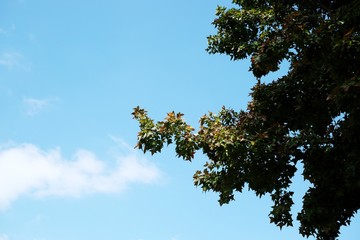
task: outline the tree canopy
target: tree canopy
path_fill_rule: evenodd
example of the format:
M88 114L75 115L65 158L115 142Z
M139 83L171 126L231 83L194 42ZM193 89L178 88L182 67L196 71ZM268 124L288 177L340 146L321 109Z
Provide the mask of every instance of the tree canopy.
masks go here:
M216 18L213 23L217 30L216 34L208 37L208 52L212 54L218 53L228 55L232 60L251 59L250 69L257 81L251 91L251 99L246 110L221 109L218 114L210 113L201 117L198 130L187 124L180 113L170 112L163 121L156 122L149 117L146 111L139 107L135 108L133 114L140 124L137 147L145 152L159 153L165 144L175 144L176 155L190 161L196 151L200 150L209 157L203 168L194 174L194 183L205 191L211 190L219 193L220 205L234 200L234 192L241 192L246 186L260 196L270 194L273 204L269 216L271 221L280 227L292 225L293 219L291 213L293 191L289 190L299 162L303 167L302 177L311 184L304 196L302 209L296 217L300 224L299 233L305 237L314 236L320 240L336 239L339 235L340 227L348 225L360 206L360 0L317 0L311 1L289 0L234 0L231 8L217 7ZM271 72L278 71L282 61L287 61L290 65L288 73L270 82L263 82L261 78Z

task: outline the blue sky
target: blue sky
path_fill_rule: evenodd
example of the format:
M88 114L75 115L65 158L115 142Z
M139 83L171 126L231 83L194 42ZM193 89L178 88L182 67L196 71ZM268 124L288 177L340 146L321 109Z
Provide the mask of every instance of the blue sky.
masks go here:
M200 116L210 111L217 112L223 105L236 109L246 108L250 86L256 82L248 71L249 62L232 62L225 56L206 54L207 36L215 31L211 24L217 5L229 5L229 0L185 1L105 0L101 1L17 0L0 0L0 240L76 240L81 239L136 240L302 239L297 232L297 227L280 230L269 222L268 215L271 204L267 196L259 200L250 192L237 195L237 201L220 208L215 193L205 193L193 186L192 175L207 159L199 153L192 164L176 158L172 146L155 156L145 155L132 148L136 143L137 124L131 117L132 108L139 105L147 109L153 118L161 120L169 110L182 111L190 123L196 125ZM360 223L358 215L350 227L344 229L340 239L359 239ZM293 212L299 210L302 195L306 188L299 174L293 186L297 203Z

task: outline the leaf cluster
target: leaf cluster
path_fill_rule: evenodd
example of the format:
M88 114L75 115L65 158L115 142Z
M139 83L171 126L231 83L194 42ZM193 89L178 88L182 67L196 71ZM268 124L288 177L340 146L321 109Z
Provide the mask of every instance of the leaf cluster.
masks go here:
M301 223L299 231L305 237L314 236L320 240L337 239L340 227L350 224L351 219L360 207L360 0L317 0L313 1L263 0L233 0L234 8L218 7L214 23L218 33L208 37L208 52L212 54L218 53L228 55L232 60L251 59L250 70L258 81L251 90L251 99L245 112L223 108L218 114L210 113L201 117L198 131L186 124L181 113L169 113L164 120L156 123L148 117L147 112L139 107L134 109L133 116L139 121L138 148L153 153L160 152L164 144L175 143L177 156L192 160L197 150L201 150L209 158L203 168L194 174L194 183L205 191L218 191L220 205L234 200L234 192L241 192L246 186L260 197L266 194L270 195L273 203L269 216L271 221L280 227L292 225L291 208L293 204L292 193L289 188L299 162L303 165L303 178L312 184L303 197L303 206L296 218ZM290 65L288 73L283 76L268 83L261 83L261 78L270 72L278 70L282 61L288 61Z

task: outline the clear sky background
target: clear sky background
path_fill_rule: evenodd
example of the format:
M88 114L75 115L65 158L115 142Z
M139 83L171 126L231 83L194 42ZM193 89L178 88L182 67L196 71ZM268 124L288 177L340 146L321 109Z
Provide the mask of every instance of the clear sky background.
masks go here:
M237 110L246 108L249 90L256 81L248 71L249 62L231 62L228 57L206 54L207 36L216 32L211 24L217 5L229 5L230 1L220 0L179 1L169 0L101 0L0 0L0 240L98 240L200 240L239 239L302 239L297 230L298 226L281 230L269 223L268 215L271 204L268 195L259 200L253 193L238 194L234 203L220 207L215 193L205 193L193 186L192 175L207 159L199 153L192 164L176 158L172 146L155 156L145 155L134 149L138 127L131 115L132 109L139 105L149 111L151 117L161 121L167 112L174 110L183 112L190 123L196 125L200 116L210 111L217 112L223 105ZM356 215L351 226L343 229L341 239L358 240L360 235L360 219ZM296 191L294 213L299 210L306 186L299 173L292 188Z

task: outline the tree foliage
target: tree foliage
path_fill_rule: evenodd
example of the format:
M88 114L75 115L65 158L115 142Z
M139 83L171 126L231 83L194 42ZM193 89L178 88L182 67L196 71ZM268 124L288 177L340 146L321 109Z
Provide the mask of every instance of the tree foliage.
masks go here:
M234 0L232 8L218 7L214 23L218 33L208 37L208 52L212 54L219 53L228 55L232 60L251 59L251 71L258 80L252 89L251 99L246 110L236 111L224 108L217 114L210 113L202 117L197 132L183 120L181 113L169 113L164 121L154 122L141 107L135 108L133 114L140 124L137 147L145 152L159 153L165 144L176 144L176 155L190 161L196 151L201 150L209 157L203 169L196 172L194 176L194 183L205 191L211 190L219 193L220 205L234 200L234 192L241 192L246 186L260 196L268 193L273 201L273 206L269 215L271 221L280 227L292 225L292 216L290 211L293 204L292 197L293 193L288 188L300 162L303 166L302 176L312 184L303 197L303 207L296 217L300 222L299 233L306 237L313 236L320 240L337 239L341 226L348 225L360 206L360 0L317 0L309 1L291 0ZM283 76L268 83L262 83L261 77L278 70L282 61L290 62L289 72Z

